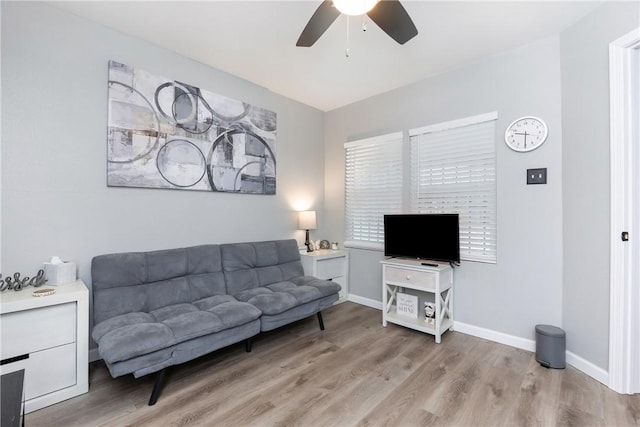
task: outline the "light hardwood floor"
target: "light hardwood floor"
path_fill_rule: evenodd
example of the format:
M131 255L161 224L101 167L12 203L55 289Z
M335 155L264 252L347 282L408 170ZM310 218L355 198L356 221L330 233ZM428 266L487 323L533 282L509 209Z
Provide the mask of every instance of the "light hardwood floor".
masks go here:
M344 426L640 426L640 395L620 395L570 366L562 370L542 368L531 353L452 331L445 333L441 344L435 344L433 337L395 325L382 328L380 311L348 302L331 307L324 312L326 331L320 331L315 316L255 338L252 353L246 353L241 343L173 368L168 373L158 403L152 407L146 406L154 380L153 375L136 380L130 375L113 380L101 361L91 364L89 393L26 415L27 426Z

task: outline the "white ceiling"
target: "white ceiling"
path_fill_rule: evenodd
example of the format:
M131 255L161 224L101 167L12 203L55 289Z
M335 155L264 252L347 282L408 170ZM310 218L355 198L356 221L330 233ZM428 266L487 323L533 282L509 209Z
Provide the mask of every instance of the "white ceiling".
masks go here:
M399 45L368 19L368 32L361 31L363 17L351 17L349 38L350 58L345 56L347 41L347 21L345 16L340 16L314 46L309 48L295 47L296 39L322 0L286 1L52 1L52 5L142 39L265 87L274 92L324 111L328 111L351 103L473 62L485 57L561 32L598 6L603 1L442 1L406 0L402 2L418 29L418 35L404 45Z

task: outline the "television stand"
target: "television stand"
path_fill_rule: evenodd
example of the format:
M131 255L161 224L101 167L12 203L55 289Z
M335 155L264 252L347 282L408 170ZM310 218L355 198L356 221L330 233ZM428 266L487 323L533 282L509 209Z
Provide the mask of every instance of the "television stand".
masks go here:
M395 259L382 260L382 308L383 314L382 323L385 328L389 322L434 335L436 343L440 343L442 334L448 330L453 330L453 268L448 264L424 265L421 260L403 259ZM433 302L436 307L432 324L425 316L424 302ZM398 298L418 304L410 308L404 312L398 310ZM408 289L409 297L401 296Z

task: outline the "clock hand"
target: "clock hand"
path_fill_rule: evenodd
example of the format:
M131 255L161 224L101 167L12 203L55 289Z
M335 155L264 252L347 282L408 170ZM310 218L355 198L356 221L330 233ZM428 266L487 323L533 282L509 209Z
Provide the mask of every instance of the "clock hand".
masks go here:
M520 132L514 132L515 135L524 135L524 147L525 149L527 145L526 142L527 136L530 135L526 131L522 133Z

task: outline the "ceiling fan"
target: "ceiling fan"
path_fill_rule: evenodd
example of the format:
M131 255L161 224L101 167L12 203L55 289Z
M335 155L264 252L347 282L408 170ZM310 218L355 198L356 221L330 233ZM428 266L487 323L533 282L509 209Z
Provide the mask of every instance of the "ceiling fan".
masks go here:
M303 48L312 46L342 13L352 16L363 15L365 14L385 32L399 44L404 44L415 36L418 32L413 22L399 0L324 0L316 10L308 22L295 45Z

